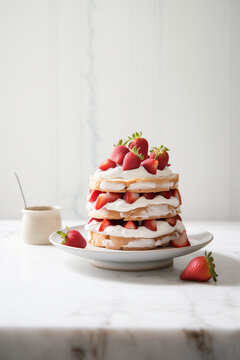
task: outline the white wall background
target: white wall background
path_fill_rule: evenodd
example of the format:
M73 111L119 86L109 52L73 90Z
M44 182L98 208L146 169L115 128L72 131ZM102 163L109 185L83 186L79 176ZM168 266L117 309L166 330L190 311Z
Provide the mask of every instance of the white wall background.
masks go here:
M0 218L20 218L22 203L11 169L15 169L20 175L29 205L58 203L64 207L64 216L68 218L81 218L86 216L85 205L89 176L98 163L105 159L111 151L112 143L134 131L142 130L152 145L165 144L171 148L170 158L174 169L180 172L184 219L230 219L235 220L240 218L240 172L239 168L240 144L240 0L0 0L0 152L1 156L0 177Z

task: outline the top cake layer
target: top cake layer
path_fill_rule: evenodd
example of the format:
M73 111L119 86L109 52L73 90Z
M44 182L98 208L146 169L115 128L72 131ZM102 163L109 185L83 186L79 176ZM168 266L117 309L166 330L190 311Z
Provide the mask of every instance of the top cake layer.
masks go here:
M174 174L169 167L170 165L168 162L169 158L168 151L170 150L163 146L158 147L154 147L149 151L149 146L148 142L145 138L141 137L142 133L135 133L124 142L121 139L116 146L115 144L110 157L101 163L95 173L91 176L90 187L93 190L113 192L124 192L128 191L133 192L153 192L166 191L177 188L178 184L178 174Z
M152 192L167 191L171 189L174 189L178 187L179 176L175 173L176 174L172 174L166 177L162 176L149 177L143 178L145 177L137 178L131 178L127 179L118 177L114 178L101 177L97 178L93 175L90 179L90 188L96 190L102 191L117 192L124 192L128 191L135 192ZM132 171L134 170L129 170L128 173ZM102 175L107 175L106 173ZM99 173L96 174L99 175Z
M167 166L162 170L157 169L155 174L151 173L145 169L143 165L140 165L138 168L129 170L123 170L122 166L117 165L113 168L109 168L106 170L97 169L90 179L90 188L95 190L115 192L124 192L128 191L135 192L152 192L167 191L171 189L177 188L178 184L179 177L177 173L172 173L171 169Z

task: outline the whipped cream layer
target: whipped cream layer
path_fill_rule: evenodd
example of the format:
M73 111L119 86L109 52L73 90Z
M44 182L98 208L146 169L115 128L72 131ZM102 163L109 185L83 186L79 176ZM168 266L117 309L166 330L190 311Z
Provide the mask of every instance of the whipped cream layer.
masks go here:
M124 245L124 248L153 248L164 245L169 243L169 241L178 239L180 235L177 233L174 234L170 236L166 236L164 239L156 240L156 241L152 239L139 239L131 241L126 245ZM106 239L105 241L107 241Z
M151 218L153 217L158 218L167 216L169 213L169 209L168 205L153 205L155 206L150 206L141 210L141 212L138 216L142 218ZM107 218L108 211L107 209L101 208L100 210L92 209L94 210L89 210L91 213L91 217L96 217L96 216L105 218L106 216ZM179 211L180 213L180 207L176 207L178 208L172 208L171 211L171 216L175 216ZM127 212L120 212L120 216L123 218L126 216ZM134 215L131 215L131 218L134 219Z
M169 205L175 207L175 208L179 206L179 200L175 197L171 196L170 199L167 199L161 195L157 195L152 199L147 199L143 196L140 196L135 202L131 204L127 203L124 199L117 199L116 201L105 204L99 211L103 209L111 210L121 212L126 212L137 209L137 208L141 208L145 207L149 205ZM95 210L96 201L94 202L88 202L87 205L87 210Z
M178 239L180 235L176 233L170 236L166 236L164 239L158 240L156 241L152 239L148 239L140 238L136 240L131 241L126 245L124 245L124 248L155 248L169 243L169 241ZM106 239L102 241L102 245L106 247L114 247L115 243L110 239Z
M169 214L169 209L168 205L159 205L157 206L152 206L141 210L140 217L143 218L149 218L156 217L154 218L163 217ZM179 211L180 213L180 207L176 207L178 208L172 208L171 211L172 216L178 215L177 214ZM126 213L121 213L121 216L124 217L124 214Z
M151 178L166 177L171 176L172 172L170 168L166 166L163 170L158 170L157 168L157 172L156 174L152 174L150 173L142 166L136 169L124 171L121 166L116 166L115 168L111 168L105 171L100 170L102 169L97 169L94 174L94 178L97 179L123 179L127 180L134 179L144 179Z
M113 190L111 191L116 190L116 191L119 190L123 190L125 187L125 185L120 183L116 183L112 182L102 181L100 187L103 190Z
M160 220L156 221L157 225L157 230L155 231L150 230L144 226L140 226L136 229L127 229L120 225L110 226L106 227L103 231L99 232L99 228L101 223L93 220L91 223L85 226L86 230L99 233L104 235L108 235L117 237L138 238L144 238L151 239L160 236L166 235L175 231L182 233L185 229L184 225L183 225L182 221L178 220L175 226L171 226L168 222Z

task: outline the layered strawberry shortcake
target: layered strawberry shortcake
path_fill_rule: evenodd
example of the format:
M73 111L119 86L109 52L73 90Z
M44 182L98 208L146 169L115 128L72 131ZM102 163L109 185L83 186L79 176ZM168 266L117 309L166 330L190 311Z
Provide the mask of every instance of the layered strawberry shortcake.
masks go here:
M141 132L133 134L125 143L121 140L114 147L110 158L101 163L90 180L90 192L87 205L90 218L86 228L89 232L89 243L95 246L119 250L145 250L168 246L179 247L190 246L180 214L181 197L178 188L179 175L170 170L168 149L164 147L153 147L148 154L148 143Z

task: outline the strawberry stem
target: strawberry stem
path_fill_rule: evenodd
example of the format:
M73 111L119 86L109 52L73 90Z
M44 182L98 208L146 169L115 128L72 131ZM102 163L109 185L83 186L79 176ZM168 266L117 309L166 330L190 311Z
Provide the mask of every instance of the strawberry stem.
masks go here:
M217 282L217 279L218 275L215 270L214 258L212 256L212 252L207 253L207 251L205 251L205 256L207 260L209 266L209 270L213 278L214 282Z

